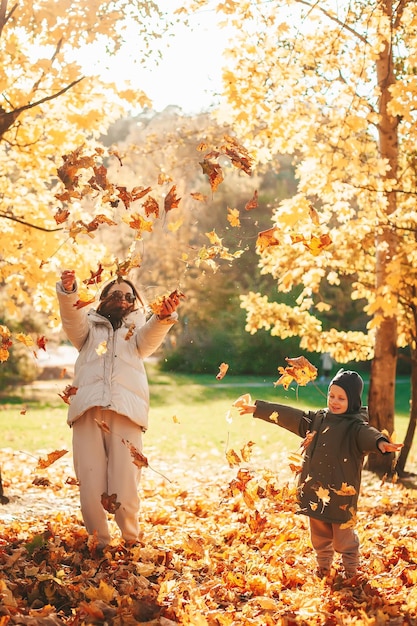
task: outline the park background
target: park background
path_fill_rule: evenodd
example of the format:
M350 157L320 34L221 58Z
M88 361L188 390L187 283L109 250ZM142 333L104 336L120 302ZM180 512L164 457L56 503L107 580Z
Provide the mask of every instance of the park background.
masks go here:
M414 436L417 413L416 251L416 106L417 11L414 1L379 0L335 3L194 0L188 7L175 2L77 0L71 3L34 0L20 4L0 3L2 79L0 134L2 250L0 254L1 522L1 623L53 626L64 624L187 624L207 626L369 623L416 624L415 477L416 454ZM63 268L76 269L82 304L92 303L108 278L127 275L139 285L150 306L175 288L184 291L179 320L154 362L147 362L152 402L142 489L144 542L131 552L115 541L99 564L86 550L71 462L64 389L71 381L71 363L54 363L52 355L68 346L60 328L54 287ZM335 366L356 369L364 376L372 423L405 444L402 458L368 459L357 526L363 546L364 576L352 587L343 585L336 572L331 585L317 579L304 519L294 514L294 459L299 459L299 441L285 432L237 415L233 403L242 392L312 408L324 405L328 380L321 380L320 355L329 351ZM319 376L307 384L275 385L289 359L301 356L317 367ZM216 379L221 363L230 366L224 379Z

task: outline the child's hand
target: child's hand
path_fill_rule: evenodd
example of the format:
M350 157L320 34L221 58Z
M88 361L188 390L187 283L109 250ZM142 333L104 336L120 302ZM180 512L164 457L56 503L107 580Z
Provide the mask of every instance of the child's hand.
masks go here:
M241 415L248 414L252 414L255 412L256 408L256 406L255 405L243 404L238 407L239 413Z
M380 440L378 443L378 447L381 452L383 453L392 452L396 452L400 450L403 446L403 444L399 444L390 442L384 440Z

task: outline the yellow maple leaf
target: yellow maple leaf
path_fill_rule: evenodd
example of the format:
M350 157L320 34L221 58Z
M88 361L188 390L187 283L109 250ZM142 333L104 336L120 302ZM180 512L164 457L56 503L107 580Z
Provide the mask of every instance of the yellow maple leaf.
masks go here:
M97 347L95 351L96 351L97 355L101 356L107 352L107 341L102 341Z
M220 239L214 230L207 233L205 233L209 240L212 245L215 245L222 246L222 242L221 237Z
M324 509L330 501L330 490L325 488L321 486L314 492L316 493L318 498L322 503L322 512Z
M355 487L344 482L343 482L340 489L337 490L335 489L332 490L338 495L345 496L351 496L356 494L357 493Z
M14 336L16 340L24 344L25 346L30 347L34 345L34 342L33 338L26 334L22 333L18 333L14 335Z
M237 209L232 209L228 207L227 209L228 213L227 218L228 222L230 223L232 227L240 227L241 223L240 224L239 210Z
M183 223L183 219L181 218L173 222L169 223L168 226L168 230L172 232L176 232L180 227Z
M99 587L90 587L84 591L84 595L90 600L100 600L106 603L108 603L112 600L116 593L115 588L110 585L103 580L100 580Z

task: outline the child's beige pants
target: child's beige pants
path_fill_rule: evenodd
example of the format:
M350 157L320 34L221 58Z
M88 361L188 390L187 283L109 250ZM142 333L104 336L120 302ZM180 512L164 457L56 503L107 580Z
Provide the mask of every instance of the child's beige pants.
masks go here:
M345 571L349 574L354 574L359 566L359 540L354 528L341 528L341 524L329 523L309 517L311 543L316 553L318 566L322 569L330 570L333 560L334 550L342 555L342 560Z
M129 419L112 411L94 407L81 416L72 426L73 432L73 457L75 473L79 482L81 510L86 529L90 537L95 536L99 546L106 546L110 541L107 511L103 508L101 500L103 494L110 496L116 494L115 500L121 504L115 513L115 520L120 529L123 539L127 541L134 541L138 539L139 531L139 512L140 502L138 493L141 471L134 463L129 448L122 440L130 442L137 450L142 451L142 428ZM107 424L104 431L97 422Z

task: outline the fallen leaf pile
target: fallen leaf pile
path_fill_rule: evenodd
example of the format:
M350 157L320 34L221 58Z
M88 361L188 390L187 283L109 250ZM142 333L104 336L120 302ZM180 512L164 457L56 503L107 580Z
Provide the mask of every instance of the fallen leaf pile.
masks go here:
M142 501L141 524L143 535L137 545L129 547L121 542L111 512L109 518L114 539L111 546L100 554L86 548L86 533L79 514L78 490L69 453L50 466L27 454L1 450L2 481L9 503L0 506L0 626L23 624L30 626L137 625L247 626L298 625L305 626L347 624L403 626L417 624L417 492L400 484L385 483L365 471L359 508L357 528L362 548L362 574L349 585L339 577L340 564L336 558L333 579L324 581L315 575L316 565L309 541L306 518L295 513L294 495L295 479L288 466L288 450L268 464L257 454L241 454L241 463L230 467L226 459L216 460L174 458L165 463L159 462L157 451L147 451L155 466L169 476L170 482L145 468L140 489ZM50 458L43 452L41 458Z

